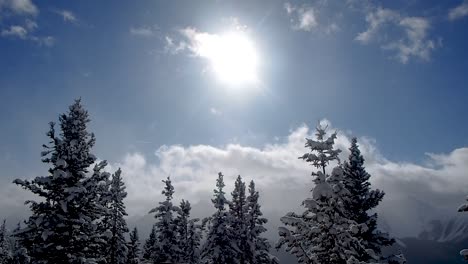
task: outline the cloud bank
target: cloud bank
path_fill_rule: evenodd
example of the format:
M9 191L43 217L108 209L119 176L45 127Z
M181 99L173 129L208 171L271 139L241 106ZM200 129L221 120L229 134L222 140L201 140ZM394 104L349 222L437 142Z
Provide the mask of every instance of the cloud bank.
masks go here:
M155 157L148 157L136 152L126 154L121 161L110 161L109 171L113 171L121 166L128 193L126 201L127 210L132 218L142 217L162 199L161 191L163 186L161 181L169 175L174 183L176 200L187 199L193 203L196 210L210 213L212 209L210 203L217 173L221 171L225 174L226 190L230 194L236 176L241 175L247 181L254 180L260 190L262 207L273 228L279 224L279 217L290 211L299 210L302 200L308 196L313 183L310 174L313 168L298 158L308 150L304 148L305 138L312 138L314 132L305 124L291 131L286 138L266 144L260 148L235 144L220 146L201 145L185 146L176 145L162 146L155 151ZM466 173L468 169L468 148L458 148L447 154L427 154L427 161L423 164L390 161L381 155L374 140L364 137L357 139L366 161L366 168L371 174L372 187L382 189L387 193L378 210L384 226L397 236L416 236L421 230L425 222L448 213L455 215L458 205L462 203L468 188ZM27 199L31 199L30 195L11 184L2 187L0 206L3 218L27 209L21 203ZM349 154L350 134L339 133L335 146L343 150L340 158L344 161Z

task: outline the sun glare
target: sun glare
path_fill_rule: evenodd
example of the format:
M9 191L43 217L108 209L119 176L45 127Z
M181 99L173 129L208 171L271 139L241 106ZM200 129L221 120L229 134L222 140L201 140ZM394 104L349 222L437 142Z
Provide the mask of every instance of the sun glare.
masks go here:
M244 32L230 32L219 36L215 44L207 51L210 55L208 56L211 62L213 71L220 80L226 83L234 85L245 84L251 84L258 81L257 73L258 61L258 56L253 43Z

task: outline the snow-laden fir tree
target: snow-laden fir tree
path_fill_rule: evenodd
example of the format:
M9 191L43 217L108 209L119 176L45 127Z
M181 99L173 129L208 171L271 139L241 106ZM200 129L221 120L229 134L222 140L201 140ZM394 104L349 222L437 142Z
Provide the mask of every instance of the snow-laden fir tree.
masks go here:
M100 172L106 163L96 164L92 177L87 177L88 169L96 160L95 156L90 152L95 142L95 136L87 131L87 125L90 120L87 112L82 106L80 100L76 100L69 108L68 113L60 115L60 134L56 134L54 122L50 124L50 129L47 134L50 139L50 145L44 145L45 150L42 154L44 162L50 165L48 176L39 176L32 180L15 180L14 182L40 197L39 201L27 201L32 212L26 223L26 227L15 234L20 242L27 250L33 263L95 263L105 256L100 250L105 242L103 235L98 229L99 224L106 213L106 209L99 200L101 195L94 192L99 189L94 185L105 180L106 174Z
M176 262L180 259L180 250L177 239L176 227L174 219L174 213L180 209L173 205L172 201L174 192L174 188L169 177L162 182L166 185L161 193L166 197L165 201L159 203L159 206L151 210L149 213L155 213L155 218L157 219L156 226L158 232L156 239L156 248L157 254L155 254L155 263Z
M177 239L179 243L180 255L179 262L183 263L192 264L199 263L199 250L201 239L201 226L196 223L200 220L196 218L194 219L190 219L191 206L189 201L182 200L179 206L178 214L175 220L176 225L177 229Z
M466 203L462 205L458 208L458 212L468 212L468 203ZM468 249L463 249L460 251L460 255L464 257L463 258L468 262ZM468 197L467 196L466 201L468 201Z
M196 264L200 263L200 251L202 236L205 226L206 222L204 220L201 225L197 223L199 219L190 219L188 223L187 235L188 235L187 239L185 259L185 263L190 264Z
M127 249L127 253L126 264L139 264L140 262L140 244L139 240L138 231L136 227L130 232L130 240L127 245L128 251Z
M219 172L216 184L216 188L214 191L214 197L212 201L216 211L211 217L208 229L208 232L205 243L203 247L201 257L203 263L216 264L229 264L238 263L237 257L239 252L239 250L233 238L232 230L229 226L230 221L228 212L226 210L226 206L228 202L225 197L223 174Z
M239 252L237 258L240 264L246 264L246 255L248 251L247 236L247 210L246 189L245 184L242 180L241 176L239 175L236 180L234 189L231 194L231 201L229 204L230 226L232 229L233 235L232 239L236 244L239 249Z
M336 137L336 132L327 138L325 128L318 126L316 130L316 140L307 139L306 146L311 150L300 158L312 164L317 170L312 172L315 185L312 191L312 197L306 199L303 203L305 210L301 215L291 212L280 219L285 226L279 228L280 239L277 244L277 248L284 247L286 251L296 256L300 263L315 264L341 264L374 263L374 255L372 250L366 249L355 235L366 229L365 225L359 225L347 218L344 204L349 195L343 183L343 172L341 166L336 166L329 175L326 169L330 162L339 162L338 155L341 151L333 148ZM358 261L365 258L369 261Z
M187 247L188 239L188 224L190 215L191 207L190 202L183 199L182 200L179 206L179 210L176 217L174 221L176 229L176 232L177 240L179 243L179 248L181 251L181 257L180 261L184 261Z
M152 228L151 232L148 238L145 242L143 249L143 259L147 261L152 261L154 258L155 260L155 253L157 253L156 247L156 243L157 233L156 225L154 224Z
M11 263L14 264L28 264L30 263L30 259L28 255L27 250L19 243L18 239L15 238L14 234L20 231L21 229L21 224L22 223L18 222L17 226L13 231L11 239L12 239L11 243L12 247L12 259Z
M269 253L271 246L267 239L260 235L268 230L264 226L268 220L262 216L263 214L261 211L259 201L259 192L256 190L254 181L252 180L249 185L247 200L247 212L246 219L247 227L246 225L247 232L245 253L246 259L246 263L255 264L270 264L279 263L278 259Z
M9 234L7 233L6 224L6 220L3 220L3 222L0 228L0 264L8 264L10 261L12 256L11 255L11 250L9 240Z
M105 222L111 234L107 244L107 259L108 263L119 264L123 264L126 262L127 250L125 235L129 230L128 230L126 222L124 218L127 214L123 200L126 198L127 194L125 190L125 186L121 174L121 169L119 168L112 176L110 190L109 213L105 220Z
M349 199L346 200L345 208L350 219L355 221L358 224L365 224L368 228L363 232L356 235L362 240L361 243L366 247L373 250L376 254L380 255L382 246L389 246L394 243L394 239L389 238L389 235L377 229L377 214L375 213L369 215L369 211L375 208L383 198L384 192L377 189L375 190L371 190L369 181L370 175L365 169L364 164L364 159L357 144L357 139L353 138L351 143L349 159L343 164L344 178L344 183L346 188L349 192Z

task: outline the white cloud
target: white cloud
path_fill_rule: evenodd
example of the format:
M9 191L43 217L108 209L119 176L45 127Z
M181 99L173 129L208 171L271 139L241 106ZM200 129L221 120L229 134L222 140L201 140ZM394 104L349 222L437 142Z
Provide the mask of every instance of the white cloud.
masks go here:
M41 46L52 47L55 43L55 38L51 36L37 36L30 34L37 29L38 25L34 21L30 20L26 20L25 24L23 26L19 25L13 25L6 29L3 29L0 34L2 37L19 38L17 39L28 40L34 42Z
M143 27L131 27L130 30L130 34L137 36L146 37L150 37L155 35L155 29L151 27L145 26L141 26Z
M394 23L399 20L400 15L396 12L388 9L379 8L375 11L370 13L366 15L366 21L368 24L368 28L366 31L362 32L357 35L356 40L362 43L366 44L373 40L379 32L380 28L385 24Z
M107 170L112 171L121 166L128 193L125 203L130 216L144 215L162 199L161 192L163 186L161 180L168 176L173 179L176 200L189 199L197 210L211 210L209 205L217 174L220 170L225 174L226 184L226 192L230 193L236 176L240 174L247 181L254 179L260 191L262 207L272 226L279 225L279 217L289 211L298 209L312 187L311 166L298 158L308 150L304 148L305 138L312 138L314 132L304 125L291 131L284 141L278 140L260 147L245 146L237 144L229 144L225 146L196 145L190 146L173 145L160 147L155 153L157 159L138 153L128 153L120 162L112 162ZM468 148L459 148L447 154L428 154L428 162L423 165L402 161L396 162L386 159L379 151L374 140L365 137L357 139L366 161L366 168L371 174L372 187L382 189L387 193L378 210L379 214L392 228L394 234L401 236L416 235L421 229L425 221L437 216L441 209L456 214L457 205L463 203L463 198L468 190L468 182L465 175L468 170ZM1 191L0 212L5 212L4 208L22 207L24 192L13 192L11 187L4 187L8 192ZM339 133L335 146L343 150L341 160L346 159L350 142L350 135ZM329 125L330 130L334 131L333 127ZM272 228L271 235L276 232Z
M165 44L165 52L169 52L173 54L177 54L182 51L184 51L187 47L187 43L184 41L180 41L177 43L174 42L173 38L166 36L165 39L166 43Z
M33 4L31 0L0 0L0 12L2 8L8 9L19 15L37 15L39 12L38 8Z
M221 116L222 114L222 113L219 109L212 107L210 109L210 113L216 116Z
M415 57L427 61L431 58L431 54L437 47L441 46L441 40L430 39L428 33L431 27L429 19L422 17L412 17L404 16L393 10L382 8L378 8L371 11L366 15L366 19L368 26L366 30L358 34L355 39L362 44L367 44L374 42L381 44L382 49L396 51L395 57L404 64L408 62L410 58ZM395 35L388 33L387 29L396 30Z
M0 31L0 36L10 38L14 38L24 40L31 41L41 46L52 47L55 43L55 38L51 36L38 36L33 34L38 27L38 24L29 16L36 16L39 12L38 8L35 6L31 0L0 0L0 14L5 9L11 11L15 15L19 17L23 17L25 23L21 24L12 24L5 28Z
M160 181L170 175L174 183L178 199L188 199L194 203L209 201L217 174L220 170L225 174L228 193L236 176L240 174L247 180L254 179L262 193L262 206L273 223L277 223L277 216L298 207L312 186L310 173L313 168L297 158L307 151L304 147L304 138L313 136L313 132L306 125L291 131L285 142L271 143L259 148L234 144L218 147L207 145L182 146L176 145L160 147L156 152L158 162L149 162L148 158L138 153L128 154L122 162L113 164L112 168L122 167L129 192L127 203L130 214L143 214L161 198L160 193L162 186ZM393 162L381 155L375 145L375 141L365 137L359 139L360 147L366 159L366 167L372 175L371 180L374 188L381 188L386 192L386 196L379 210L379 214L386 219L396 235L416 235L422 226L424 220L429 220L443 210L455 213L458 204L463 202L464 193L468 191L468 184L465 173L468 168L468 148L457 149L448 154L429 154L428 163L423 165L406 162ZM350 136L340 133L337 140L337 147L343 150L342 159L347 158ZM429 206L431 210L418 211L422 205ZM409 223L404 225L398 225L401 220Z
M390 43L382 48L386 49L395 50L397 51L397 58L403 63L407 63L410 58L414 56L426 61L430 59L431 52L436 49L439 44L435 40L429 39L428 40L427 33L430 27L430 24L428 20L423 18L417 17L408 17L402 19L398 24L406 31L406 38L398 40L398 41Z
M56 39L52 36L43 36L39 37L35 36L32 36L30 39L38 44L38 45L47 47L51 47L55 45L56 41Z
M465 1L458 6L450 10L448 16L449 20L455 20L468 16L468 1L465 0Z
M78 20L75 14L72 12L68 10L56 10L55 13L56 13L62 17L65 22L67 22L76 23Z
M287 13L291 18L292 28L296 30L310 31L318 26L318 23L316 15L316 11L311 7L306 6L302 7L295 6L289 3L285 3L284 7Z
M28 33L28 31L23 27L18 25L14 25L12 26L9 27L11 28L2 30L1 35L5 37L16 37L21 39L25 39Z

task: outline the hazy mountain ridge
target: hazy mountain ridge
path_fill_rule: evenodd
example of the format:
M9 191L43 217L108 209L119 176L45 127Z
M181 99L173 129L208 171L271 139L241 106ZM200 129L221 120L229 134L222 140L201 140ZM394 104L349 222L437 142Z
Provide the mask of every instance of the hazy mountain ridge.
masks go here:
M428 222L424 229L418 236L419 239L435 241L440 242L459 242L468 241L468 216L462 214L449 218L445 219L438 219L432 220Z

